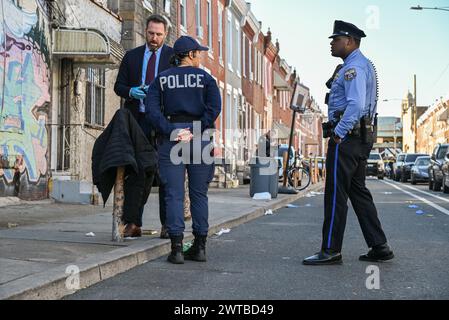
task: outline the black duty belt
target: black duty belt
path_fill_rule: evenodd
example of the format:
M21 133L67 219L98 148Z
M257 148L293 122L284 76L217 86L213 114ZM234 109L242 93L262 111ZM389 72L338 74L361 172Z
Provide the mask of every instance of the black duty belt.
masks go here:
M180 115L173 115L167 116L167 120L171 123L188 123L201 120L201 117L192 115L184 114Z

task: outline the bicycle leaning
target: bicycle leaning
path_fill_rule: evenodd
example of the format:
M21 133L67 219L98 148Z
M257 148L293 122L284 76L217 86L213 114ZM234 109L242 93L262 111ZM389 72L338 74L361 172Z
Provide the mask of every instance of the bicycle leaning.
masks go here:
M311 182L310 165L300 156L296 156L293 162L287 169L287 178L289 186L293 188L298 191L304 190L309 186Z

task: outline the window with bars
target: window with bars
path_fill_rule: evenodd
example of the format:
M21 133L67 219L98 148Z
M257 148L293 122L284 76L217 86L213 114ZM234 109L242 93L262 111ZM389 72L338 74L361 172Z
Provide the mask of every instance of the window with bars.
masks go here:
M104 126L105 100L105 70L96 68L88 68L87 71L86 92L85 109L85 119L86 123L93 125Z

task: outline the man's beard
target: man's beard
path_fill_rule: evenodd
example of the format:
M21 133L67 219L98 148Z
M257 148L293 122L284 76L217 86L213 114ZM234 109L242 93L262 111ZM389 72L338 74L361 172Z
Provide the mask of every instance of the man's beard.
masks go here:
M150 49L152 49L154 51L158 50L161 46L162 48L163 42L159 45L154 43L149 43L147 42L148 45Z

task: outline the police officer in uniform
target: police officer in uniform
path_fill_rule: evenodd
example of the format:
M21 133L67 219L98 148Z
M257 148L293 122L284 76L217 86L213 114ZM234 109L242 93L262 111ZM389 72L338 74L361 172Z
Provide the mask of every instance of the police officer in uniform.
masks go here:
M315 255L304 260L303 265L315 265L338 264L342 263L341 251L348 208L347 201L349 197L360 224L365 239L370 250L367 254L360 256L360 260L364 261L379 262L393 259L394 255L387 244L387 240L381 226L372 196L365 184L367 158L373 146L377 121L376 109L377 105L377 78L376 71L373 65L359 50L361 38L366 37L365 33L354 25L346 22L336 20L334 26L334 31L330 38L332 55L343 59L345 64L338 66L330 83L330 93L327 98L329 123L323 124L323 128L326 133L324 137L330 137L328 148L326 164L327 175L325 190L325 209L321 251Z
M204 153L210 156L210 151L204 149L211 148L210 134L208 137L208 129L213 129L215 121L221 112L221 99L217 83L211 75L199 68L201 51L207 51L208 47L203 47L194 39L188 36L182 36L175 43L173 48L175 54L172 62L177 66L160 74L149 88L146 107L147 118L157 129L159 137L158 145L160 177L166 188L166 198L167 226L172 245L172 251L168 258L169 262L176 264L184 264L184 259L202 262L206 262L206 241L208 233L208 187L213 177L214 171L213 162L205 161ZM194 240L193 246L183 255L183 236L185 227L183 214L185 169L188 173ZM193 138L194 125L201 126L201 133ZM195 144L200 142L200 150L195 149ZM181 156L183 161L178 161L177 156ZM183 144L189 148L178 148Z

